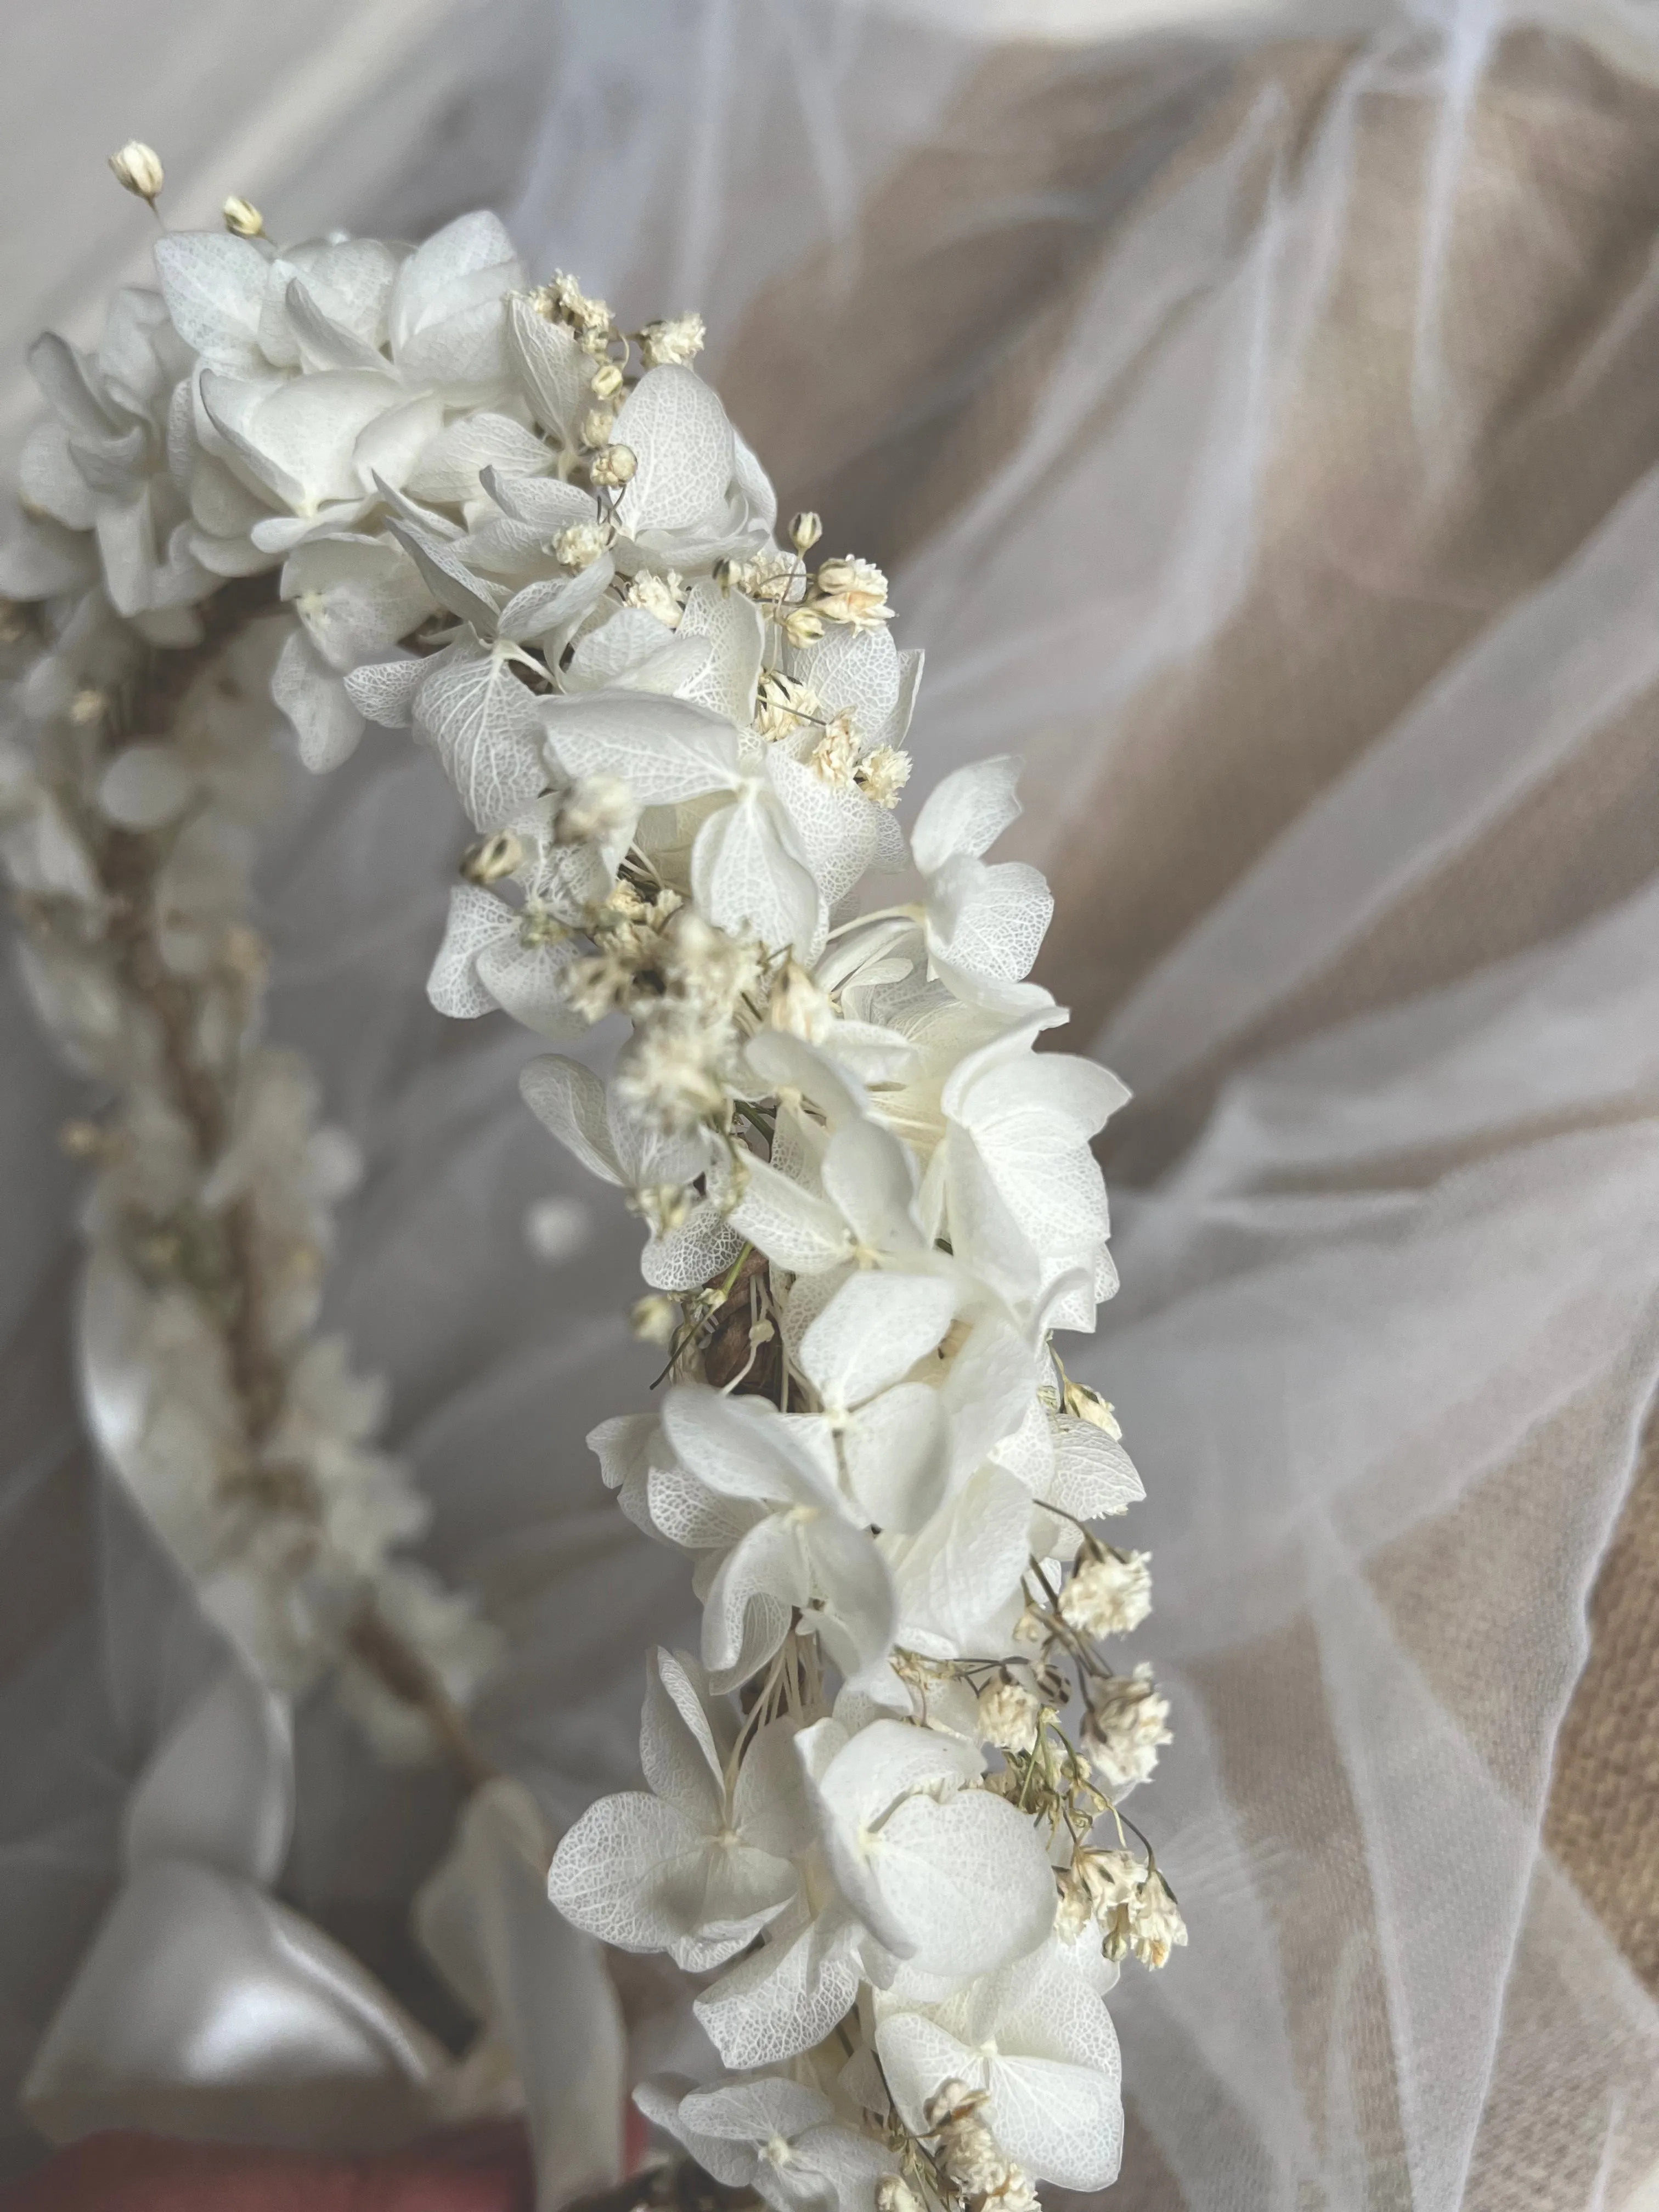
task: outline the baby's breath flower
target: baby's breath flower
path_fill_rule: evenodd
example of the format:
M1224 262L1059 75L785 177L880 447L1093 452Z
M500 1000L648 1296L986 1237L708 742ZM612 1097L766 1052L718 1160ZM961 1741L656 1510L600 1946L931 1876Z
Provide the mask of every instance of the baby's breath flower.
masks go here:
M1103 1947L1107 1956L1115 1960L1132 1952L1140 1963L1156 1970L1166 1964L1172 1948L1186 1945L1188 1938L1184 1921L1173 1896L1157 1869L1143 1864L1126 1850L1092 1855L1086 1878L1095 1896L1097 1918L1105 1931Z
M816 544L823 536L823 523L819 514L810 509L796 514L791 522L789 534L791 542L798 552L804 555Z
M1167 1724L1170 1709L1167 1699L1157 1690L1149 1663L1142 1662L1129 1676L1114 1676L1095 1686L1083 1732L1092 1753L1094 1766L1107 1790L1116 1792L1148 1779L1158 1765L1158 1747L1173 1741Z
M607 550L613 534L609 525L586 521L567 526L557 533L553 541L554 554L562 566L576 571L585 570Z
M1068 1625L1091 1637L1131 1632L1151 1612L1150 1555L1136 1552L1122 1557L1111 1553L1083 1560L1060 1595L1060 1613Z
M877 2212L924 2212L922 2200L902 2177L894 2172L881 2175L876 2185L875 2199Z
M813 609L823 619L861 629L872 629L892 618L893 611L887 604L888 582L884 572L872 563L859 558L848 557L824 562L817 570Z
M817 643L824 635L824 623L821 614L810 609L798 606L785 617L783 625L786 636L791 645L799 648Z
M648 612L672 629L678 629L682 620L688 586L678 573L672 569L663 574L643 569L629 580L623 595L625 605Z
M161 161L154 149L142 142L131 140L109 157L109 167L125 189L153 206L163 188L166 175Z
M1115 1419L1112 1404L1090 1388L1067 1379L1063 1397L1064 1411L1101 1429L1115 1439L1121 1439L1121 1430Z
M664 935L661 958L663 974L674 992L706 1018L725 1020L740 999L757 988L760 973L760 949L753 937L737 938L713 927L694 910L687 908L678 914Z
M580 333L593 337L607 336L613 324L611 311L604 301L586 296L575 278L563 272L556 272L553 279L535 298L539 311L550 319L562 321Z
M592 458L588 465L589 477L594 484L607 489L620 489L632 480L637 470L637 456L629 447L621 444L611 444L602 447Z
M636 811L629 787L620 779L599 775L579 781L560 803L553 817L554 841L562 845L600 844L626 830Z
M840 714L830 722L810 757L810 764L820 779L833 788L850 791L855 787L855 774L859 763L857 733L850 715Z
M990 1682L980 1693L977 1702L978 1727L984 1741L999 1748L1020 1753L1030 1753L1036 1747L1041 1708L1039 1701L1028 1689L1007 1679Z
M264 234L264 219L259 209L246 198L234 194L223 202L222 216L226 228L234 235L252 239Z
M878 747L859 763L854 776L859 788L877 805L890 810L895 807L909 778L913 764L908 753L887 744Z
M690 313L676 318L658 320L647 325L641 335L641 355L647 367L684 365L703 349L707 335L703 319L700 313Z
M597 368L589 381L589 388L597 400L610 401L622 390L624 380L623 368L614 362L606 361Z
M778 607L801 599L806 584L802 563L795 556L774 550L764 550L746 563L734 565L732 585L767 606Z
M821 702L810 688L774 669L763 672L757 686L754 726L759 734L770 740L787 736L817 714Z
M619 1059L615 1079L619 1097L648 1120L670 1133L687 1133L704 1122L721 1118L726 1110L727 1091L707 1023L697 1014L676 1009L661 1011L640 1022L634 1037Z
M612 410L605 406L597 406L586 412L581 427L581 436L584 444L591 447L603 447L608 446L616 419Z

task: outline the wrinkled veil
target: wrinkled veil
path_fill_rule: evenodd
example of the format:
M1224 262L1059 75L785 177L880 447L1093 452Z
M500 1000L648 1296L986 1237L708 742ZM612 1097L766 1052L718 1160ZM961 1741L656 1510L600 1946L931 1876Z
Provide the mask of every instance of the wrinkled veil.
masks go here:
M792 501L893 572L902 642L926 644L917 784L984 753L1023 754L1027 815L1006 845L1051 870L1060 904L1042 975L1135 1095L1107 1151L1122 1292L1067 1364L1114 1400L1149 1492L1133 1538L1154 1554L1157 1610L1142 1639L1174 1699L1176 1740L1141 1803L1192 1932L1165 1974L1127 1973L1115 1997L1130 2121L1117 2212L1613 2212L1659 2191L1659 1936L1620 1888L1579 1713L1600 1682L1635 1763L1654 1693L1602 1679L1624 1650L1610 1617L1562 1738L1588 1650L1587 1599L1629 1494L1659 1350L1659 27L1649 7L1087 5L854 7L843 0L502 0L422 18L410 50L325 149L282 142L256 185L276 224L414 229L494 199L535 269L571 268L629 322L698 306L729 410ZM562 1820L632 1773L642 1648L690 1633L684 1564L620 1520L581 1437L645 1391L651 1360L625 1332L637 1237L520 1108L513 1073L534 1044L503 1023L444 1024L421 994L461 836L442 775L396 733L377 733L330 783L294 782L262 878L277 962L270 1030L309 1053L368 1170L343 1219L333 1312L392 1389L392 1437L438 1504L433 1555L481 1586L514 1641L483 1732ZM121 1796L159 1730L212 1664L210 1638L125 1499L92 1478L72 1389L73 1175L51 1137L81 1096L37 1038L9 974L2 1146L15 1215L0 1273L5 1546L0 1559L0 2032L15 2078L110 1889ZM284 1888L446 2030L403 1923L454 1810L437 1778L368 1771L349 1725L325 1703L301 1716L299 1834ZM530 1249L526 1208L563 1198L559 1263Z

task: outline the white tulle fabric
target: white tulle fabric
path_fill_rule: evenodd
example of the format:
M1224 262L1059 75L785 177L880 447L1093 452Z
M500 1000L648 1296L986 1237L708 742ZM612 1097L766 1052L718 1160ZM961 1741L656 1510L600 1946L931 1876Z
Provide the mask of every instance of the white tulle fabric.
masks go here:
M1160 1843L1192 1944L1116 1999L1129 2118L1121 2211L1634 2206L1659 2166L1659 2013L1540 1840L1553 1737L1585 1652L1584 1599L1625 1492L1659 1361L1659 881L1591 800L1609 735L1659 681L1659 483L1610 442L1605 483L1571 539L1516 584L1462 562L1451 535L1401 584L1443 643L1373 705L1362 680L1331 696L1352 719L1314 773L1264 756L1278 812L1212 824L1239 858L1138 960L1101 924L1101 1042L1136 1095L1134 1154L1113 1176L1122 1292L1078 1368L1117 1401L1152 1498L1158 1608L1143 1638L1176 1699ZM1122 155L1057 193L1080 249L1021 306L1012 343L1064 294L1024 405L957 427L962 496L917 531L896 599L930 673L913 736L924 789L959 762L1024 751L1024 848L1079 893L1077 832L1103 773L1128 806L1180 769L1132 744L1148 693L1180 690L1241 615L1287 537L1317 530L1334 568L1386 597L1393 550L1333 476L1331 512L1270 498L1273 459L1302 434L1340 270L1396 178L1362 160L1373 104L1415 103L1400 327L1407 333L1415 466L1431 491L1482 467L1480 369L1445 343L1462 183L1509 19L1487 0L1340 20L1243 11L1115 45L1109 18L1071 21L1073 82L1111 80ZM522 1110L513 1076L536 1042L503 1024L459 1030L425 1007L453 854L451 801L436 765L382 735L323 787L300 785L264 885L280 954L272 1026L314 1056L370 1170L334 1291L363 1363L394 1378L398 1449L439 1508L434 1553L477 1582L514 1638L486 1728L559 1823L628 1786L646 1645L687 1640L679 1562L635 1535L598 1484L586 1431L642 1398L649 1356L626 1339L637 1237ZM425 228L494 188L528 263L578 270L630 315L696 303L713 332L710 370L748 431L732 358L788 316L765 318L804 268L856 297L873 249L861 215L899 177L906 211L985 286L989 331L960 358L890 350L890 380L836 411L797 397L792 453L768 453L786 495L815 490L866 448L870 422L911 426L914 446L982 373L999 295L996 243L1032 216L1020 185L952 191L961 102L997 62L1031 70L990 27L841 3L757 0L473 9L409 59L458 92L442 159L411 175L388 142L382 179L329 219ZM218 1659L153 1545L116 1498L76 1506L85 1480L62 1364L71 1178L47 1134L74 1089L32 1038L10 979L1 1126L18 1192L1 1301L7 1477L8 1670L0 1684L0 1922L9 2050L20 2072L118 1884L117 1826L129 1783ZM302 1712L285 1906L347 1940L434 2014L398 1933L451 1808L434 1778L371 1773L327 1712ZM1544 24L1531 90L1659 77L1659 39L1635 8L1521 20ZM1580 398L1644 313L1649 278L1611 288L1553 390ZM1249 74L1258 46L1298 30L1327 88L1303 137L1279 82ZM1547 796L1552 889L1530 896L1497 833ZM532 1200L561 1201L550 1269L521 1234ZM920 287L879 298L884 338L930 313ZM1064 2014L1008 2067L1064 2064ZM902 488L847 478L865 526Z

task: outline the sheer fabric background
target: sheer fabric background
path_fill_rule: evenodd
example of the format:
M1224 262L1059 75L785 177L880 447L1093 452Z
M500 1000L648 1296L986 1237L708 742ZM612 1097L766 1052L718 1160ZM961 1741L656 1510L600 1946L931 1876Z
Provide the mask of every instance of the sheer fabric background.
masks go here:
M1134 1534L1155 1553L1158 1609L1143 1639L1176 1694L1177 1736L1146 1803L1193 1933L1165 1976L1127 1975L1115 2002L1132 2115L1120 2212L1634 2206L1659 2199L1659 1887L1643 1823L1659 1764L1633 1617L1646 1493L1633 1501L1553 1796L1551 1759L1586 1653L1585 1601L1626 1501L1659 1352L1659 25L1650 10L1259 11L880 9L752 0L496 4L434 11L334 74L335 122L308 143L281 80L240 176L191 155L183 193L249 190L284 233L333 222L414 232L479 199L502 205L532 266L574 268L630 319L701 305L727 404L792 500L896 570L902 641L927 643L918 782L986 751L1023 752L1028 815L1012 842L1054 871L1061 903L1045 976L1137 1095L1109 1149L1123 1292L1073 1369L1115 1398L1150 1492ZM532 1041L430 1015L420 994L460 834L440 775L395 735L324 786L295 781L264 884L279 963L272 1030L310 1051L369 1166L337 1265L337 1316L393 1386L392 1431L439 1504L433 1553L483 1585L515 1638L487 1730L562 1818L629 1774L640 1650L690 1619L681 1563L627 1530L580 1440L650 1378L623 1328L636 1232L596 1201L520 1108L511 1074ZM50 1064L9 981L3 1147L16 1217L5 1269L0 1816L5 2063L19 2071L107 1891L125 1782L211 1656L184 1592L79 1444L68 1357L74 1183L50 1136L79 1094ZM365 1775L348 1725L320 1706L301 1727L301 1830L285 1888L444 2027L441 2001L402 1935L407 1894L440 1849L453 1806L435 1778ZM555 1269L528 1253L524 1206L556 1193L586 1208L586 1244Z

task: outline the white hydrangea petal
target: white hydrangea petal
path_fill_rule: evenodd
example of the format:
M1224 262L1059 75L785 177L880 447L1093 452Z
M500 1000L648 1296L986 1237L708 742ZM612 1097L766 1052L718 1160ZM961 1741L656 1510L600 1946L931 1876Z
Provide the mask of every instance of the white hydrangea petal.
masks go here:
M917 866L926 875L933 875L956 854L980 857L1022 811L1016 793L1019 763L1006 756L975 763L952 772L936 785L921 810L911 834L911 850Z
M72 530L85 530L92 528L96 514L94 495L74 458L67 433L62 422L49 420L36 426L26 443L20 469L19 488L26 503Z
M864 1512L878 1528L907 1534L921 1528L940 1504L950 1468L946 1426L938 1392L924 1382L902 1383L870 1400L848 1422L842 1438L848 1488Z
M349 697L340 677L329 667L304 629L295 629L286 641L271 677L271 697L295 728L301 762L314 773L325 773L340 765L355 750L365 726L363 717Z
M594 364L581 350L570 330L538 313L528 298L516 295L506 301L505 339L507 361L537 419L569 447L579 445L581 420L592 404L591 382Z
M515 1020L550 1042L574 1042L586 1033L589 1024L568 1003L563 979L577 949L573 939L530 946L520 942L516 931L481 949L476 960L478 980L490 991L499 1006Z
M1088 1520L1119 1514L1145 1498L1142 1482L1121 1443L1091 1423L1063 1414L1054 1424L1054 1468L1049 1486L1039 1495L1080 1519Z
M704 1703L701 1668L696 1680L677 1655L659 1648L648 1658L641 1737L641 1761L645 1778L653 1792L708 1834L717 1834L724 1821L723 1750L717 1743Z
M476 964L478 954L489 945L517 933L518 916L501 898L483 887L465 884L451 887L446 929L427 981L427 998L438 1012L457 1018L475 1018L495 1010L497 1000L479 978Z
M302 277L296 276L289 280L284 289L283 304L289 335L298 351L300 367L307 373L365 368L383 374L386 365L376 349L348 327L334 319L316 299ZM261 333L269 327L270 317L262 311Z
M746 1181L743 1196L730 1211L731 1225L770 1259L797 1275L812 1275L842 1264L851 1255L854 1242L837 1209L758 1159L745 1163Z
M295 549L283 568L280 587L283 598L292 602L319 652L332 668L343 674L395 645L434 611L434 603L420 575L403 549L388 539L352 535L309 539Z
M690 1551L726 1551L735 1546L765 1516L766 1509L750 1500L730 1498L708 1486L686 1469L672 1463L651 1466L647 1481L648 1510L652 1524L667 1540Z
M732 477L735 458L732 430L718 396L689 368L665 367L647 370L630 393L617 417L612 442L629 447L636 454L637 470L618 503L618 521L627 532L682 530L700 523L721 501Z
M551 698L539 702L547 743L563 770L573 778L611 776L628 783L641 805L674 805L733 787L738 779L736 732L726 721L680 699L623 689Z
M631 1792L599 1799L584 1813L559 1844L548 1875L549 1899L576 1927L624 1950L641 1952L665 1949L688 1931L678 1908L688 1884L700 1888L701 1862L707 1848L704 1838L680 1812L648 1794Z
M916 2133L926 2133L926 2106L941 2083L953 2078L964 2081L970 2088L984 2088L987 2059L924 2013L905 2010L889 2014L880 2021L876 2032L877 2048L896 2107L905 2125Z
M685 2097L679 2116L686 2126L702 2135L717 2139L762 2144L776 2136L787 2140L831 2118L833 2109L828 2099L811 2087L778 2078L726 2085Z
M592 494L574 484L555 477L510 476L489 466L480 472L482 487L507 515L536 532L532 544L546 545L566 527L598 520L600 512Z
M752 1675L774 1656L791 1625L792 1609L805 1606L812 1590L799 1535L782 1515L772 1514L751 1528L721 1563L706 1595L702 1652L713 1686L723 1695Z
M1045 879L1037 869L1017 861L988 866L969 855L955 855L931 879L929 902L930 944L938 960L973 974L1014 982L1028 975L1053 916L1054 899Z
M672 1291L696 1290L726 1271L739 1255L744 1243L722 1211L709 1200L696 1201L683 1222L662 1235L652 1235L640 1262L644 1280L653 1288Z
M794 1750L795 1723L786 1719L770 1723L758 1731L744 1753L733 1798L733 1811L738 1831L749 1844L782 1860L798 1858L811 1847L814 1835L812 1812L801 1763Z
M896 1383L945 1337L956 1312L957 1287L949 1278L866 1271L851 1276L807 1330L801 1342L800 1364L831 1413L842 1413Z
M696 901L711 922L735 935L752 933L769 949L793 948L806 957L814 957L823 927L823 906L816 878L799 855L787 823L757 786L742 787L733 803L712 812L697 834L692 857L692 887Z
M427 444L404 483L412 498L441 505L461 505L481 495L480 471L491 467L519 478L544 472L551 468L556 457L529 428L509 416L484 410L457 419Z
M740 592L725 592L709 579L695 582L687 595L678 634L685 639L707 638L710 647L709 658L698 675L684 685L682 695L731 720L740 729L747 730L753 720L757 685L762 663L764 638L764 620L754 602Z
M762 1081L777 1091L781 1098L804 1097L821 1112L831 1130L838 1129L846 1121L861 1120L870 1110L871 1103L858 1079L821 1049L789 1033L770 1029L759 1031L748 1043L746 1055L750 1066Z
M653 1444L661 1433L655 1412L613 1417L598 1425L584 1440L599 1460L601 1478L608 1488L617 1489L631 1476L642 1476L649 1465Z
M757 1954L738 1963L700 1996L692 2008L726 2066L741 2069L776 2063L819 2044L848 2014L857 1996L859 1977L843 1939L816 1922L786 1941L769 1938Z
M868 1530L823 1512L806 1526L805 1540L816 1597L811 1618L832 1659L851 1685L860 1686L882 1668L892 1646L896 1624L896 1602L890 1575Z
M811 767L791 758L776 744L767 752L766 775L800 851L828 907L833 908L851 891L872 863L880 824L890 819L886 811L856 789L839 789L830 785Z
M483 638L492 635L501 604L493 589L467 567L454 546L395 514L388 520L387 527L406 550L435 600L462 621L470 623ZM391 489L384 478L375 477L376 486L385 496Z
M836 1131L824 1153L821 1171L823 1192L841 1210L866 1251L891 1255L915 1250L922 1242L915 1211L918 1187L914 1158L892 1133L872 1121L849 1121Z
M520 1087L526 1102L541 1121L592 1174L606 1182L617 1183L623 1180L615 1156L606 1106L605 1087L597 1074L585 1065L561 1055L548 1055L531 1062L520 1073Z
M665 1433L678 1458L702 1480L729 1496L794 1504L823 1504L831 1495L808 1449L799 1440L794 1422L764 1399L728 1395L706 1385L682 1382L671 1390L661 1412Z
M541 750L538 702L501 652L457 657L431 672L419 691L415 708L415 727L435 750L474 827L485 832L506 825L546 787L548 777Z
M937 1656L969 1656L980 1650L993 1617L1014 1599L1027 1563L1030 1497L1024 1486L1005 1470L992 1465L980 1469L915 1537L890 1540L888 1558L896 1589L902 1636L916 1648Z
M181 338L215 368L239 374L260 374L265 366L258 340L267 277L267 257L252 241L215 232L169 232L156 240L154 251L159 280L171 322Z
M743 2188L751 2184L757 2164L757 2150L749 2141L732 2142L696 2131L683 2117L684 2102L691 2085L682 2077L659 2077L641 2082L634 2091L634 2102L647 2119L682 2143L700 2167L727 2188Z
M925 653L917 648L901 652L898 657L898 687L894 706L885 723L872 734L869 742L872 746L887 745L897 749L904 746L914 714L915 702L925 665Z
M1052 1927L1056 1898L1053 1872L1036 1828L1016 1807L982 1790L963 1790L942 1803L926 1795L911 1796L897 1807L881 1832L874 1863L884 1907L891 1925L903 1931L909 1954L921 1971L945 1975L969 1975L992 1969L1036 1948Z
M412 722L416 697L436 661L452 653L447 647L441 654L425 657L413 655L361 665L349 672L343 679L347 696L366 720L387 727L408 727Z

